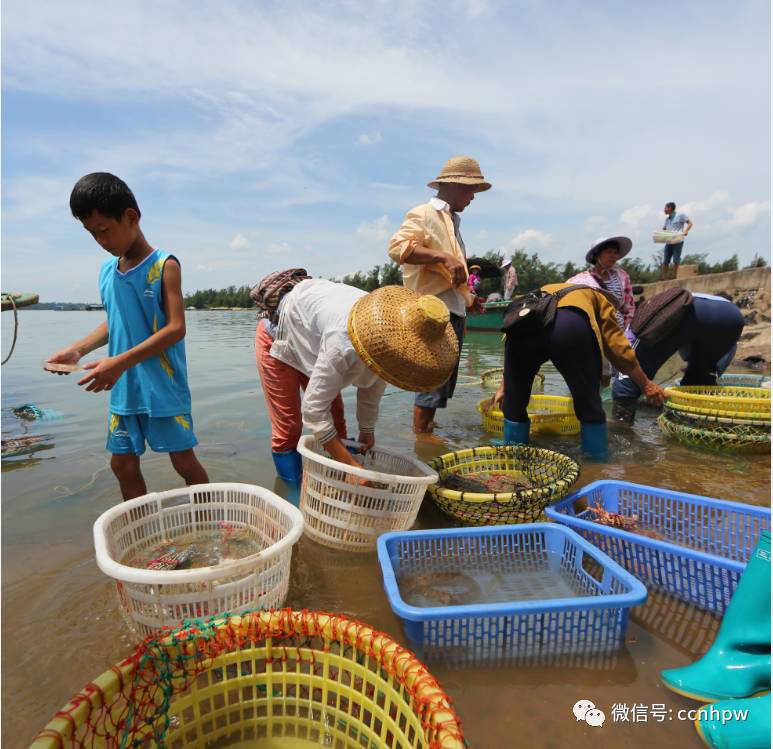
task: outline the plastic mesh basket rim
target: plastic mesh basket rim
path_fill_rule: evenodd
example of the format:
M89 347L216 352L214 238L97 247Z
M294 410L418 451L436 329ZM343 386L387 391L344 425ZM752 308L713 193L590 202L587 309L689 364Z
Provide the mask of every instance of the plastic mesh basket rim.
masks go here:
M771 423L770 418L761 418L758 414L750 412L741 412L707 409L685 406L679 403L667 401L664 405L665 412L673 412L678 416L693 422L697 425L703 422L713 422L752 426L765 426L770 427Z
M452 749L466 748L459 719L439 683L411 651L402 647L390 637L357 620L336 614L282 609L214 618L206 622L193 620L174 630L166 629L162 638L148 638L138 646L133 656L111 667L74 696L49 722L32 743L30 749L58 749L76 740L72 733L87 722L93 710L99 710L131 683L139 663L139 654L151 643L162 651L179 652L180 643L199 636L208 643L223 644L226 649L222 655L206 662L206 671L226 666L218 662L232 651L227 648L242 648L237 641L242 636L249 642L297 636L320 637L327 643L337 642L375 660L369 671L373 681L387 684L381 672L394 675L415 698L415 705L410 706L426 730L434 731L434 739L427 746ZM298 679L295 671L272 670L271 678L274 683L287 679ZM358 693L352 687L348 692L350 701L363 709L372 698L360 693L362 702L358 703L351 698ZM373 736L369 747L377 749L389 746L377 736ZM320 659L324 659L326 651L316 651ZM223 692L230 687L229 682L223 681ZM117 741L105 746L121 746ZM262 675L252 672L254 678Z
M677 403L689 407L706 409L739 412L758 412L769 416L771 403L769 390L765 388L728 386L683 386L677 385L665 389L666 394L671 402Z

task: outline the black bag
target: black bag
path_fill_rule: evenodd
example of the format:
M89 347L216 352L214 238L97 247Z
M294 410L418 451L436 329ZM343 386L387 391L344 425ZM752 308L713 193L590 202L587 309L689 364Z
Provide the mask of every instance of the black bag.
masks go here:
M553 293L544 292L540 290L533 291L519 296L512 300L504 313L502 331L513 337L523 337L533 335L542 331L552 323L556 314L558 300L568 293L581 289L594 288L584 285L572 285Z
M631 324L631 330L641 341L650 346L658 344L682 321L693 301L693 296L688 290L680 287L674 287L655 295L641 303L635 312Z

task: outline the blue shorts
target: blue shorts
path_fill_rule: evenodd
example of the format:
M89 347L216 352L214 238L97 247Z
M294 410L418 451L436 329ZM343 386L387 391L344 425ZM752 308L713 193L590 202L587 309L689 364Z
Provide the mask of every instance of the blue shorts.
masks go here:
M670 264L672 257L674 264L678 265L680 263L681 255L684 242L673 244L666 244L664 248L664 259L663 264L667 266Z
M145 451L145 442L156 452L168 453L186 451L198 444L192 428L192 419L190 414L176 416L152 418L145 414L131 415L121 415L109 413L106 449L113 454L129 454L142 455Z

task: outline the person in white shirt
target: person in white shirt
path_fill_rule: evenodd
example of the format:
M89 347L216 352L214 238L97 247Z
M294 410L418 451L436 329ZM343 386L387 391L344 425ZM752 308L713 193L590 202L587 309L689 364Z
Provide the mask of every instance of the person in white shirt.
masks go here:
M397 286L383 287L369 294L357 288L321 279L307 279L296 285L282 297L275 342L270 349L270 355L302 373L309 378L300 407L303 424L335 460L353 465L359 465L341 441L330 407L344 388L350 385L357 387L358 441L363 452L375 445L375 430L381 398L388 383L409 391L425 391L437 388L450 378L458 357L458 345L447 308L439 299ZM298 477L301 471L300 456L293 450Z

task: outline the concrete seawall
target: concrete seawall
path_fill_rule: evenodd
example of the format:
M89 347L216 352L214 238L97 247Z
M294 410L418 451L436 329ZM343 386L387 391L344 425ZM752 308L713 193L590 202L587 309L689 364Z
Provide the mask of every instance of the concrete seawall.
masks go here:
M646 299L669 288L681 286L691 291L712 294L724 292L733 297L737 292L754 290L763 295L767 295L768 301L770 297L771 270L768 266L763 268L750 268L737 271L688 277L676 280L662 281L643 285L643 291L641 298Z

